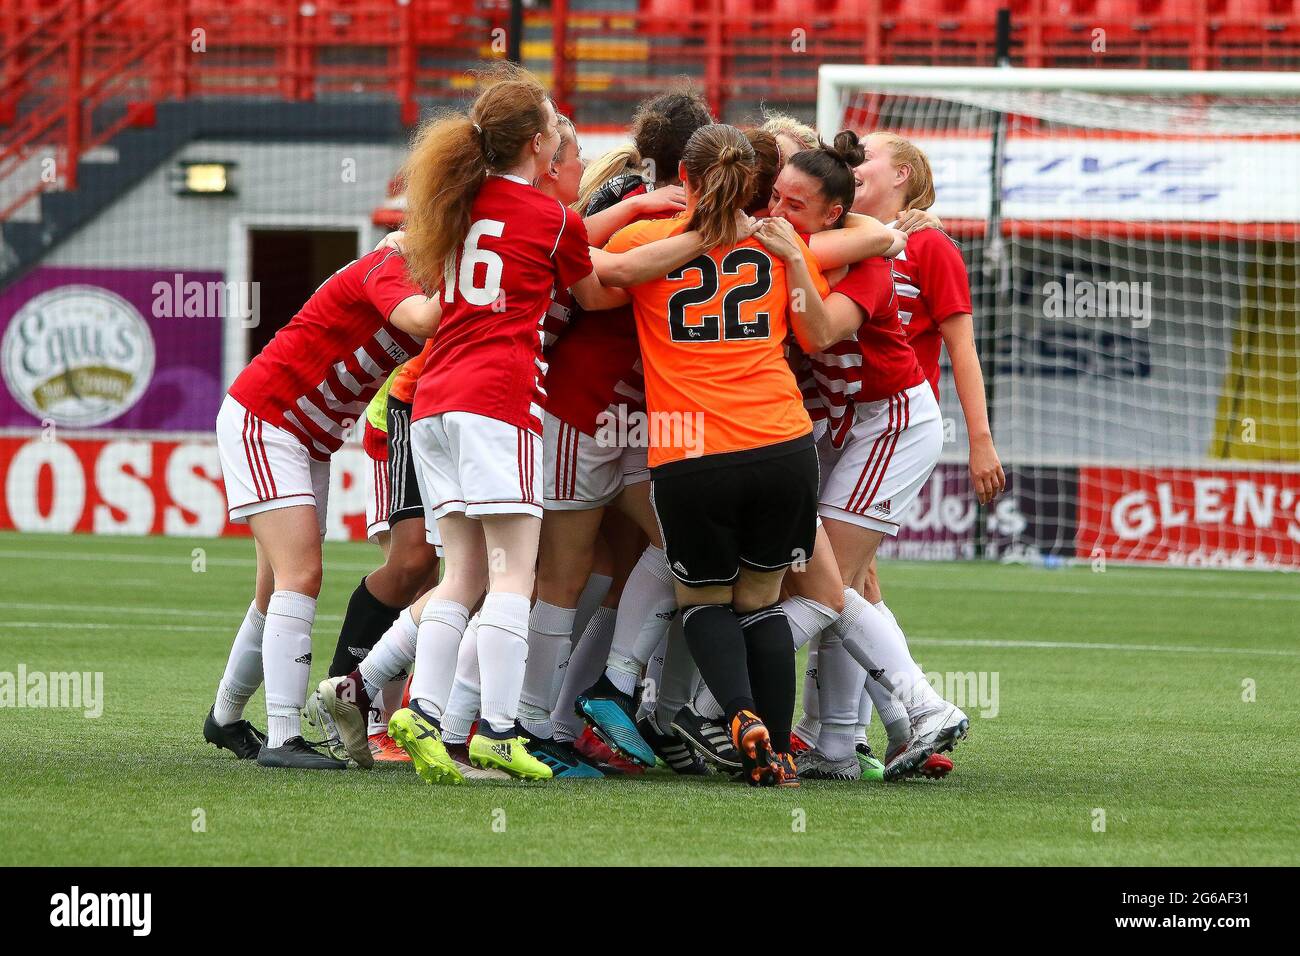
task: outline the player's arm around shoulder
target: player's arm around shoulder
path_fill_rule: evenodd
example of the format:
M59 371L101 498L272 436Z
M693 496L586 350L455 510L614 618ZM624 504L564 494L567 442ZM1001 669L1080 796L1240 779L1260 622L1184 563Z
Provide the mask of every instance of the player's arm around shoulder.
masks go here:
M763 221L755 235L771 254L781 259L784 266L789 300L789 318L797 341L806 354L817 353L855 332L862 320L850 302L850 308L829 308L824 298L828 295L829 287L817 266L809 249L803 243L788 222L779 217ZM843 296L829 295L830 300L844 299Z
M591 249L592 260L602 284L609 287L627 288L663 278L673 271L706 251L699 233L693 230L679 230L679 220L655 220L634 223L619 231L602 250Z
M887 227L871 216L851 213L846 217L844 228L826 230L811 236L809 245L823 270L829 270L879 256L894 257L906 247L907 235L899 230Z
M440 295L429 297L413 282L408 274L405 260L399 248L380 246L364 259L375 258L382 252L378 262L368 268L361 283L362 294L387 321L400 330L418 339L428 339L435 333L441 318L441 304Z
M681 186L666 186L647 192L641 192L627 197L599 212L585 216L583 221L588 233L589 243L594 247L602 247L618 231L630 224L646 217L679 212L685 208L685 192Z

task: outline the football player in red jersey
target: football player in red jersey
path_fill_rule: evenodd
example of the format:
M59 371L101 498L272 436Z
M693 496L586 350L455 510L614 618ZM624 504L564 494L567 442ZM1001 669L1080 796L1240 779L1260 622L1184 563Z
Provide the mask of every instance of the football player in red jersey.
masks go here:
M910 656L902 636L850 585L870 561L882 537L898 533L896 517L910 505L936 464L943 439L938 407L900 324L887 260L870 258L854 266L835 285L826 303L837 333L820 354L810 355L830 426L821 444L824 474L818 511L838 569L838 601L825 568L826 551L817 548L806 571L791 578L795 596L786 612L799 639L819 638L818 669L824 683L833 680L840 691L832 696L822 687L822 730L817 749L800 763L810 777L855 778L862 772L853 750L863 672L851 667L850 653L908 704L914 721L909 743L884 770L887 780L911 773L936 750L949 748L966 732L966 716L935 694ZM789 223L770 220L759 234L774 252L788 259L799 251L789 239L794 230L817 234L838 227L852 205L855 182L852 170L863 158L855 134L844 132L833 145L792 155L774 187L772 212Z
M219 412L215 428L231 521L249 523L257 546L256 595L237 634L215 702L204 726L204 739L266 766L341 770L347 765L311 748L300 735L300 711L305 702L311 657L311 633L322 576L321 541L325 527L330 458L394 367L416 353L436 328L441 304L428 298L410 279L401 254L383 249L359 258L327 279L297 314L235 380ZM265 677L269 731L265 739L242 716L245 704ZM372 761L368 750L357 761L368 766Z
M917 235L891 264L903 327L937 399L939 390L941 344L948 349L954 380L967 427L970 477L978 500L985 505L1005 489L1005 476L991 437L981 365L975 345L970 289L965 263L955 242L939 229L933 229ZM929 209L935 201L932 172L926 155L910 141L890 132L876 132L866 137L864 162L855 169L857 183L853 210L901 223L905 218ZM896 752L907 732L896 705L891 707L887 692L876 682L868 680L866 689L884 718L895 714L893 721L886 720L890 738L888 753ZM874 559L854 586L892 623L897 624L882 596ZM949 759L937 754L921 766L926 776L942 776L952 769Z
M395 714L389 730L427 781L459 782L463 779L441 740L438 722L446 708L470 611L484 594L477 631L482 720L468 750L473 764L532 779L549 779L551 770L529 754L514 724L527 651L527 629L541 513L540 421L545 398L540 323L555 288L566 288L587 308L605 308L623 301L622 292L604 286L593 269L583 222L573 211L535 187L560 148L559 120L541 85L524 71L509 67L491 79L467 115L447 114L424 125L405 168L408 197L406 255L412 277L420 287L441 288L442 320L414 399L412 441L428 523L438 527L445 554L443 580L411 609L419 619L411 707ZM321 683L321 695L354 759L366 748L363 715L374 691L390 675L383 659L387 634L354 673ZM698 237L681 237L635 260L651 275L697 253ZM636 268L623 275L624 257L608 271L634 283Z
M991 435L985 401L984 380L975 344L969 282L965 264L956 243L939 229L918 233L905 251L894 259L892 266L902 323L936 399L939 393L940 345L946 346L953 368L954 380L966 422L969 439L969 472L979 502L987 504L1005 488L1005 477ZM864 162L854 170L857 181L853 210L891 222L912 211L929 209L935 201L932 172L925 154L908 140L889 132L874 132L865 139Z
M539 623L539 606L545 599L546 538L549 515L543 523L537 599L530 616L527 663L520 697L518 721L530 753L549 766L556 777L601 777L601 772L579 756L570 745L555 743L550 718L560 692L578 603L575 596L573 615L563 622L562 635L550 632L561 630L548 623L543 605ZM480 700L476 648L461 647L455 684L441 725L444 742L463 773L469 776L465 746ZM542 322L544 356L547 364L546 407L558 402L557 389L582 384L595 370L591 361L572 369L556 362L555 357L569 339L572 315L580 314L568 289L558 288ZM668 188L630 193L626 199L598 209L582 210L589 241L604 243L613 232L635 219L673 213L685 207L681 188ZM577 203L584 170L580 139L570 120L560 116L561 148L538 184L539 190L572 207ZM612 312L592 313L578 325L579 335L605 327ZM566 564L580 564L584 555L565 548L559 558ZM544 460L554 454L548 445ZM589 576L584 572L580 592ZM599 361L602 352L588 357ZM596 335L598 343L608 338Z

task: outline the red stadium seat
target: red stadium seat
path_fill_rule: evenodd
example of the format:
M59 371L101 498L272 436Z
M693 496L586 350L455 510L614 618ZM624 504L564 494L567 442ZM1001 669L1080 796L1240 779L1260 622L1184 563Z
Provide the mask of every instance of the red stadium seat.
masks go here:
M1300 4L1294 0L1207 0L1206 43L1210 51L1207 67L1218 69L1241 69L1246 68L1293 69L1300 58Z
M1190 66L1200 39L1197 23L1189 5L1171 3L1166 0L1045 0L1041 35L1046 65L1077 66L1109 65L1135 67ZM1104 41L1104 49L1093 48Z

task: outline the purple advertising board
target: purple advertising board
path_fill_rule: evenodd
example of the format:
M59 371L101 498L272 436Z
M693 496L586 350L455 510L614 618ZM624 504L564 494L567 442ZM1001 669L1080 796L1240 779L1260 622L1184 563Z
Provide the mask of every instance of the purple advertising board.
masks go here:
M1055 555L1068 558L1074 554L1077 518L1078 484L1076 468L1025 467L1007 469L1007 486L1003 494L990 505L986 513L985 557L1007 558ZM966 465L954 463L939 463L916 501L902 518L899 536L883 540L878 552L882 558L910 560L961 560L975 557L978 510Z
M4 387L0 389L0 428L33 427L48 423L71 428L142 431L211 431L222 398L223 284L220 272L186 272L179 276L175 270L47 267L37 268L0 292L0 367Z

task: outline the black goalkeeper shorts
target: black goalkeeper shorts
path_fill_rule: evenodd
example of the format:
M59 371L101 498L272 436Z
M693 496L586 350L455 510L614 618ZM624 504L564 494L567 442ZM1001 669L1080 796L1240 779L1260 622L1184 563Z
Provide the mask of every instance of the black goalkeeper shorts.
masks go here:
M419 517L423 519L425 514L410 443L411 417L412 404L399 401L390 396L387 403L387 439L390 498L391 504L389 518L390 527L402 520Z
M775 571L811 557L816 536L819 477L818 461L811 435L773 446L679 461L652 469L652 501L662 534L669 567L678 581L688 586L733 584L743 566L760 571Z

